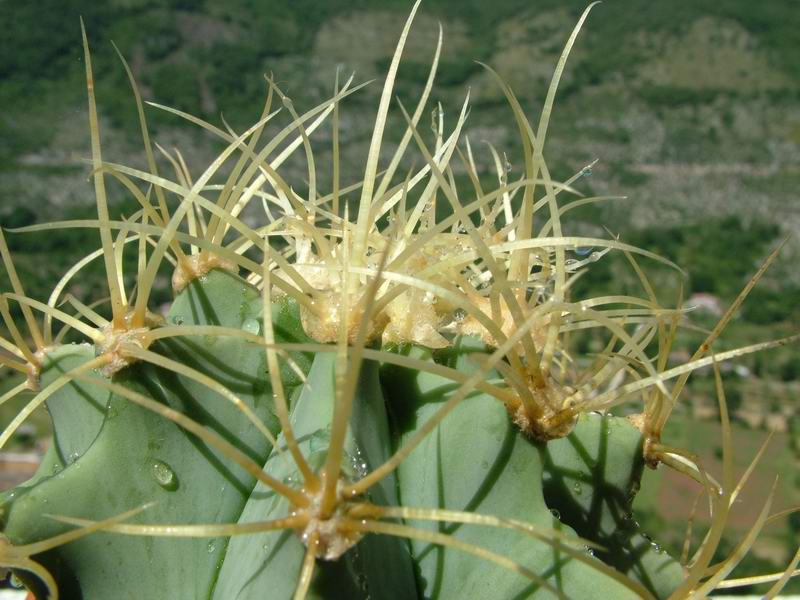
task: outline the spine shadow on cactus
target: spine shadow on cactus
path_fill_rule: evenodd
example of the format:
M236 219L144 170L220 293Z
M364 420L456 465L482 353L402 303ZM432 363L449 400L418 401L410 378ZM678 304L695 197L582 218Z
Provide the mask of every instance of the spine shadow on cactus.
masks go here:
M408 458L398 469L402 503L412 506L434 506L522 521L536 526L553 528L570 534L569 526L562 525L545 502L541 492L543 471L546 477L547 467L541 459L539 446L522 435L510 421L502 405L484 394L471 394L427 439L423 448ZM608 597L640 597L597 569L588 553L589 564L578 563L568 554L560 558L549 545L509 534L500 530L492 532L468 523L430 524L440 532L480 543L514 556L525 556L528 563L537 565L537 572L568 597L587 597L589 580L594 591ZM415 544L415 558L420 564L421 587L427 597L460 597L472 593L508 598L549 597L540 584L526 584L512 572L462 565L452 553L423 544ZM429 417L453 389L447 380L428 374L417 374L392 366L385 366L384 381L400 440ZM469 355L479 355L485 346L480 340L463 338L450 349L436 352L437 360L467 370L474 368ZM408 347L406 352L418 355L421 351ZM409 406L416 407L410 416Z
M667 598L682 580L684 575L681 565L641 532L633 514L632 502L639 488L644 465L641 433L626 420L608 415L590 415L580 418L571 435L539 447L544 471L543 490L548 506L558 512L561 520L574 528L576 533L599 544L604 549L595 551L596 556L613 567L637 580L659 598Z

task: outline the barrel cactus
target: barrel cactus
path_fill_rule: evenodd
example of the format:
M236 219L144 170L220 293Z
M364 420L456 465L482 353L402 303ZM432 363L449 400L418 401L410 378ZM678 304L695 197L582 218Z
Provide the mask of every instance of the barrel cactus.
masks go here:
M669 261L619 241L565 235L561 215L588 201L573 186L583 172L561 183L552 178L542 154L558 82L588 8L565 45L535 130L507 85L489 68L516 118L524 154L524 173L513 181L492 148L498 186L487 191L464 133L469 98L452 125L436 112L433 139L419 132L438 66L441 34L425 88L412 112L399 105L406 130L387 162L381 150L398 67L419 1L405 24L385 81L361 182L340 187L335 145L333 189L325 193L317 187L312 135L324 125L338 132L340 105L360 87L338 78L331 98L301 115L271 78L261 120L243 132L221 129L175 110L224 141L225 149L194 181L176 158L174 180L159 173L140 97L130 70L147 156L146 170L109 162L102 158L88 41L84 38L97 220L29 226L28 233L55 227L90 227L100 232L101 246L67 272L46 302L28 298L0 230L0 251L13 288L0 296L0 311L10 338L2 340L4 368L20 371L21 381L0 402L31 389L34 397L0 435L0 447L38 406L46 404L55 430L48 453L34 478L1 496L0 563L40 598L409 598L701 598L728 576L769 516L770 499L733 555L711 564L736 489L727 436L722 478L713 478L690 453L661 443L660 433L692 369L789 340L767 343L712 356L708 350L748 290L744 291L688 364L668 369L666 357L683 313L660 305L638 260ZM640 532L631 508L644 469L664 464L704 484L714 518L705 540L685 565ZM571 282L607 252L625 252L643 282L644 295L571 298ZM109 291L90 306L64 293L89 262L104 260ZM608 332L608 348L592 360L572 354L569 333L591 327ZM171 268L174 300L164 316L148 307L156 276ZM105 185L119 183L141 208L132 216L110 216ZM308 181L292 184L280 168L293 153L306 157ZM641 405L629 418L611 416L609 409L623 403ZM135 287L126 286L125 259L136 254ZM247 206L263 206L262 222L240 218ZM268 140L263 133L281 115L289 122ZM412 147L418 160L406 174L398 170ZM467 173L473 187L458 189L454 169ZM728 431L723 391L719 386L724 433Z

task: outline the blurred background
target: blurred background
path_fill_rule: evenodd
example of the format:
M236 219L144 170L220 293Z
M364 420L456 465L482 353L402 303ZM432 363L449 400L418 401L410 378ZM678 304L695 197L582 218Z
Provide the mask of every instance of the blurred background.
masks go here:
M696 325L710 328L771 250L790 236L778 259L714 348L726 349L795 333L800 322L800 200L800 8L790 0L608 0L593 9L570 57L556 100L544 154L554 179L565 180L597 158L599 162L575 185L585 194L627 196L577 209L565 220L567 233L619 239L662 254L686 268L685 299ZM265 95L264 73L270 72L301 113L332 95L337 68L360 81L379 79L344 102L341 109L342 185L360 180L383 77L411 2L407 0L139 0L41 0L29 3L0 1L0 225L9 228L62 219L92 218L96 212L86 159L90 151L79 16L83 17L92 47L105 160L145 168L135 105L125 72L110 42L114 41L129 62L145 98L241 131L259 118ZM444 47L432 101L442 103L446 129L451 130L468 89L472 108L466 128L482 179L498 184L487 141L505 154L512 177L523 169L514 117L500 90L477 60L492 66L510 84L535 124L559 53L587 3L571 0L424 0L415 22L397 79L396 94L407 107L413 107L426 79L441 22L444 28ZM743 471L771 430L774 436L734 514L725 546L729 551L753 521L776 474L781 477L774 511L800 504L800 351L791 346L740 359L726 368L726 389L734 420L738 470ZM68 266L100 245L95 230L69 230L7 236L29 295L42 300ZM680 555L687 520L700 487L663 469L647 475L638 502L642 522L668 550ZM712 373L695 374L669 426L665 442L695 451L712 471L720 466L720 436ZM222 147L199 128L155 107L146 110L154 139L167 150L180 149L191 173L197 176ZM735 575L782 571L800 541L800 515L790 515L769 526L755 550ZM0 459L0 490L31 473L48 432L47 415L42 413L21 429ZM626 259L610 254L592 266L576 288L578 294L643 293ZM313 138L320 189L331 189L331 131L322 128ZM674 305L680 279L644 262L664 305ZM81 299L93 299L105 285L99 262L69 290ZM300 191L305 184L306 164L299 153L281 172ZM701 337L682 333L671 362L686 361ZM405 125L398 109L391 113L385 148L391 152ZM121 187L109 184L116 214L135 210ZM9 422L21 400L0 407L0 425ZM575 341L583 352L598 351L600 342L588 336ZM161 303L170 299L165 273L158 292ZM701 501L696 521L705 519Z

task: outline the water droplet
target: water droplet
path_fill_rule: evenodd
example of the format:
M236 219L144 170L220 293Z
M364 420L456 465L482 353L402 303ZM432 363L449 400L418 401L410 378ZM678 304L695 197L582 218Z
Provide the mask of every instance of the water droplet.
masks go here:
M352 453L346 453L346 458L349 462L350 472L348 473L346 467L345 470L346 475L361 478L365 477L368 473L369 466L365 459L363 453L357 446Z
M591 176L593 173L592 167L588 166L584 168L583 168L581 172L581 175L585 177Z
M582 487L580 483L579 482L575 482L573 486L573 489L576 495L581 495L582 493Z
M587 246L583 247L579 246L575 248L575 253L580 256L586 256L592 253L593 247L591 246Z
M242 330L253 335L258 335L260 332L260 324L258 320L251 318L244 321L242 325Z
M171 318L172 323L179 326L183 324L185 319L181 316L175 316Z
M178 486L178 480L172 468L164 462L159 460L154 460L152 464L152 472L159 486L168 491L174 491Z
M69 465L73 463L79 458L80 458L80 454L77 452L72 452L67 458L67 465Z
M559 511L556 509L551 509L550 512L554 518L559 519L560 519L561 516Z
M601 257L602 259L602 254L601 252L593 251L586 260L590 261L591 262L597 262Z
M207 547L207 552L210 554L216 551L216 544L214 540L208 542Z
M264 553L268 553L269 552L269 548L268 544L263 544L262 546L262 550Z
M58 464L54 464L52 467L52 475L56 475L61 472L62 468L61 465Z

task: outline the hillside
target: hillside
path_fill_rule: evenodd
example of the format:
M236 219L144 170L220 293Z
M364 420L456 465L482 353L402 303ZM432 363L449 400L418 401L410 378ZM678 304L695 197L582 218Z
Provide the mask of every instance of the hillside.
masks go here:
M775 240L800 228L800 209L794 192L800 180L800 68L794 58L799 48L800 16L781 1L761 2L756 10L745 1L655 3L632 0L605 3L595 8L579 38L564 77L550 129L547 154L554 176L565 178L595 158L601 159L582 189L590 193L627 195L629 200L608 203L574 216L593 231L608 226L627 239L673 236L676 226L737 218L739 229L777 225L756 244L738 244L735 238L698 246L681 262L694 276L692 290L730 295ZM361 81L381 76L390 56L407 2L284 1L265 4L240 0L225 4L195 0L168 2L124 0L101 3L51 1L7 9L9 36L0 41L0 140L0 188L4 226L80 213L90 196L83 159L89 154L78 16L83 15L94 50L106 157L128 163L141 161L135 109L123 70L109 41L113 40L129 60L146 97L221 124L220 115L237 128L256 120L264 91L263 73L270 71L299 108L310 107L331 92L337 66ZM435 96L452 118L469 88L473 107L468 126L469 137L478 147L478 163L490 177L492 162L481 141L488 140L507 154L511 167L520 162L511 112L478 59L494 67L511 85L531 115L536 114L560 50L584 3L500 1L490 3L432 0L423 4L400 74L399 96L410 101L420 88L432 56L439 19L444 23L445 46ZM355 180L363 160L371 123L361 116L374 110L378 85L370 85L343 107L343 171ZM161 145L181 149L190 167L199 169L215 150L205 137L173 116L151 108L149 116ZM800 275L791 266L798 256L799 238L794 236L771 280L797 298ZM695 271L707 270L703 255L729 251L730 245L741 245L728 282L720 282ZM761 319L778 320L796 316L792 303ZM322 186L329 172L321 168Z

